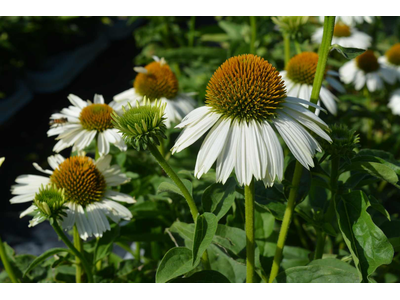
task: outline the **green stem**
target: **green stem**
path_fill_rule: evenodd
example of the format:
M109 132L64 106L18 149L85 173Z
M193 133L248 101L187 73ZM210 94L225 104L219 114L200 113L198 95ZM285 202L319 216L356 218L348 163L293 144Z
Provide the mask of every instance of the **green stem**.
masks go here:
M188 191L186 187L181 180L161 154L155 145L149 143L148 147L150 151L162 168L178 187L184 196L190 209L190 211L194 220L195 222L199 213L193 198L189 191Z
M195 22L196 18L195 16L191 16L189 26L188 47L193 47L194 43L195 29Z
M320 91L325 74L326 67L331 45L335 23L335 16L326 16L324 20L323 35L321 43L318 53L319 57L315 77L314 79L310 102L317 104L319 97ZM315 108L309 107L312 112L315 112Z
M278 239L275 255L274 257L270 275L269 280L270 283L274 281L278 273L283 254L283 250L287 236L293 213L295 207L295 203L297 191L299 187L300 182L303 168L301 164L297 162L296 164L292 182L292 186L290 191L287 205L281 227Z
M159 164L166 173L174 182L178 187L184 196L188 205L194 221L195 223L199 214L197 207L194 200L192 196L177 174L174 171L165 159L158 150L156 145L150 144L148 146L149 150L158 162ZM210 265L208 258L208 252L207 254L203 254L202 259L203 263L206 268Z
M298 41L296 40L294 40L294 42L297 54L298 54L302 53L300 45Z
M255 16L251 16L249 17L250 19L251 34L250 47L250 53L252 54L256 54L255 51L256 33L256 20Z
M135 256L134 256L137 261L140 262L141 258L140 250L141 248L141 244L140 242L136 242Z
M286 68L289 62L291 57L290 52L290 38L289 34L284 33L283 35L284 43L284 56L285 68Z
M0 258L9 277L12 283L19 283L19 281L17 277L14 272L14 270L8 259L7 253L6 252L1 237L0 238Z
M58 224L56 220L55 219L52 223L53 228L62 241L65 243L68 248L72 251L82 264L85 271L87 275L88 281L90 283L94 283L92 274L91 267L80 251L76 248L74 246L65 235L62 230L60 226ZM74 232L74 238L75 236L75 230ZM74 228L76 227L75 225Z
M314 259L321 259L323 255L324 247L325 245L326 235L321 229L317 229L317 240L316 249L314 255Z
M80 236L76 225L74 225L73 230L73 236L74 246L81 254L83 248L82 241L80 238ZM80 283L82 282L81 277L82 271L81 262L78 255L77 257L76 255L76 283Z
M98 149L97 139L97 135L96 134L95 143L95 160L97 161L100 157Z
M304 232L301 224L297 216L294 216L293 219L298 235L303 247L306 249L310 249L309 248L307 241L307 238Z
M245 221L246 243L246 283L254 283L254 273L255 251L255 244L254 221L254 211L255 191L254 180L253 178L249 186L245 186Z

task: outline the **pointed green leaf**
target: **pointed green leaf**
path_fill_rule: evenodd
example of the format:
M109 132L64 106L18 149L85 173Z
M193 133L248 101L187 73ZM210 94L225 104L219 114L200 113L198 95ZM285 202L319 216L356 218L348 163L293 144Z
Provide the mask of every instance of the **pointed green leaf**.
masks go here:
M381 265L386 264L390 264L394 254L394 249L381 229L374 224L366 209L370 206L369 198L361 191L355 191L348 194L343 195L336 208L336 212L340 229L347 246L349 248L355 264L359 272L360 278L365 282L369 282L369 276Z
M335 44L331 46L331 50L335 50L339 52L342 56L349 60L352 59L353 59L365 52L365 49L353 48L349 48L343 47L337 44Z
M156 277L156 283L164 283L174 278L189 272L196 267L192 265L192 252L190 249L182 247L177 247L169 250L162 259L160 264L157 270Z
M228 212L232 205L235 199L236 180L232 177L227 180L226 184L219 183L215 183L208 187L204 192L202 198L202 205L205 212L210 212L215 214L218 221Z
M166 192L168 193L172 193L180 195L183 197L185 196L183 194L177 185L171 181L163 181L159 186L157 190L157 194ZM182 181L185 186L188 190L191 195L192 195L192 184L189 180L183 179Z
M225 276L218 272L213 270L202 270L204 271L197 272L187 278L179 278L172 281L174 283L230 283L230 282Z
M193 252L192 264L195 265L195 262L202 256L204 252L211 243L217 229L218 221L215 215L211 213L205 213L199 216L196 221L194 239L192 252Z
M65 248L55 248L47 251L42 254L31 262L27 269L24 272L23 276L25 277L27 273L28 273L37 266L39 265L48 258L56 254L64 252L71 252L69 249Z
M398 182L398 178L396 173L393 169L386 165L380 163L372 162L359 161L355 161L345 168L346 171L359 171L364 172L375 177L379 179L384 180L392 184L396 184Z

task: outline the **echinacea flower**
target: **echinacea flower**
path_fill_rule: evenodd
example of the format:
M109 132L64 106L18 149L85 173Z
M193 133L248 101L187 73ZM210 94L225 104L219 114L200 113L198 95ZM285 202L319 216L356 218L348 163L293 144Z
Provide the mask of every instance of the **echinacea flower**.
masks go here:
M166 115L166 125L169 129L172 123L180 122L184 116L194 109L195 105L195 102L190 93L180 93L178 81L175 75L172 71L169 66L163 58L154 57L154 61L144 67L135 67L134 69L138 74L135 79L134 83L134 87L114 96L114 100L121 106L127 106L128 101L132 106L136 105L136 101L142 102L145 97L152 102L157 99L168 104L165 111Z
M332 44L337 44L344 47L350 47L363 49L367 49L371 45L372 39L369 35L359 31L355 28L339 22L335 26L332 40ZM312 39L314 43L321 43L323 34L323 27L317 29L315 33L313 34Z
M318 54L313 52L303 52L293 57L288 64L285 71L281 71L280 73L286 85L287 91L287 95L290 96L310 101L313 83L316 71L318 60ZM323 85L320 91L320 99L330 113L337 115L337 104L338 98ZM333 78L340 75L338 73L330 70L325 72L325 78L328 83L337 90L342 93L344 93L345 89L339 81Z
M52 125L46 134L49 136L59 135L56 139L60 141L54 146L53 151L58 152L73 145L73 151L79 151L85 149L97 135L97 145L100 156L107 155L110 149L110 144L113 144L122 151L126 151L127 148L121 136L113 126L111 122L111 113L115 112L119 112L114 101L105 105L103 96L95 94L94 99L94 104L90 101L84 101L76 95L71 94L67 97L73 105L63 109L58 113L54 114L50 117Z
M336 19L339 22L341 22L349 26L354 26L358 24L362 24L363 22L372 23L375 17L373 16L337 16ZM322 22L324 21L324 17L322 16L319 17L320 22Z
M400 43L398 43L394 45L384 54L386 55L379 57L378 61L389 68L393 70L397 77L400 82Z
M110 166L111 156L109 155L104 156L95 161L89 157L83 156L76 156L65 158L58 154L48 158L48 162L53 170L45 170L35 163L33 165L39 171L49 175L49 177L34 175L22 175L16 178L16 185L12 186L11 191L14 196L9 202L13 204L30 202L34 200L37 193L40 193L41 188L50 184L58 189L62 189L66 200L64 205L69 208L64 212L68 215L62 220L62 225L64 229L70 229L75 223L81 238L86 240L90 236L101 237L105 231L110 230L110 226L107 217L118 223L121 219L128 220L132 218L131 212L124 206L116 202L135 203L131 196L109 189L109 187L115 187L130 181L117 164ZM21 218L26 215L35 211L38 207L34 204L20 214ZM36 220L30 226L37 225Z
M366 85L369 91L373 92L377 90L381 90L384 86L384 82L391 84L395 83L396 77L393 71L386 66L379 62L377 58L372 50L367 50L362 54L358 56L354 59L344 64L339 70L340 77L343 82L347 84L353 83L356 90L360 90Z
M388 107L391 109L393 114L396 115L400 115L400 89L396 89L391 95L389 101Z
M172 153L179 152L195 142L210 129L199 151L195 168L195 175L198 179L209 170L216 160L216 177L218 182L225 183L234 168L239 185L249 185L253 177L257 180L263 180L266 186L272 186L275 178L282 179L283 171L283 151L274 128L278 131L297 160L307 169L314 166L313 157L316 151L321 151L321 147L308 130L329 141L330 137L323 131L329 128L320 118L303 106L305 104L321 109L319 106L307 101L286 95L285 84L274 67L264 59L253 55L249 54L232 57L222 64L213 75L207 87L206 98L206 105L196 109L186 116L177 127L184 128L172 149Z

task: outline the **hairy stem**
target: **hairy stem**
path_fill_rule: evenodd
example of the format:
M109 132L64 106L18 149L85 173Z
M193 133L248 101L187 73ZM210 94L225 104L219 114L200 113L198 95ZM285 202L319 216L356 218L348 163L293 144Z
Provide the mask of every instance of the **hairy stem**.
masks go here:
M245 186L245 221L246 243L246 283L254 283L254 273L255 251L255 244L254 221L254 211L255 191L254 180L253 178L249 186Z

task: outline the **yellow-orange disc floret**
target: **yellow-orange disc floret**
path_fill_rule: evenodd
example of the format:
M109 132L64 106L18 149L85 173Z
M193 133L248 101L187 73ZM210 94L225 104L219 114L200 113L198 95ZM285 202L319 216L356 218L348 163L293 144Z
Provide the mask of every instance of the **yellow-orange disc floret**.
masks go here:
M112 118L111 119L111 114L113 110L109 105L105 104L92 104L82 109L79 119L81 124L83 128L90 131L95 130L101 132L107 129L114 128L111 122Z
M291 79L293 82L298 83L312 85L314 80L315 75L318 61L318 54L313 52L303 52L293 57L289 62L286 68L287 72L287 77Z
M101 200L106 188L106 182L103 176L94 163L89 157L75 156L63 161L50 177L50 182L60 189L64 189L65 193L65 197L67 201L71 201L77 204L84 206Z
M379 68L379 64L377 58L372 50L367 50L362 54L356 57L356 61L358 68L362 70L366 73L377 71Z
M334 33L332 34L336 37L347 37L351 36L351 28L348 26L342 23L337 23L334 28Z
M386 56L389 62L394 65L399 66L400 66L400 43L398 43L393 46L386 52Z
M262 58L251 54L246 54L233 57L224 62L214 73L208 84L206 94L206 104L211 107L216 112L221 114L225 117L229 117L233 119L238 118L238 120L264 120L274 116L279 105L286 97L286 92L284 82L276 69L267 61Z
M153 62L144 67L148 73L138 73L135 79L134 84L135 91L140 95L145 96L151 100L159 99L163 97L169 99L173 99L177 95L178 91L178 81L175 75L170 68L166 63L161 61L162 62Z

